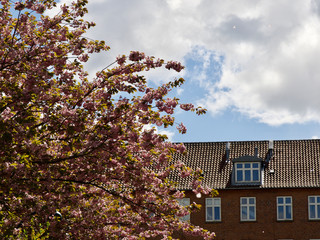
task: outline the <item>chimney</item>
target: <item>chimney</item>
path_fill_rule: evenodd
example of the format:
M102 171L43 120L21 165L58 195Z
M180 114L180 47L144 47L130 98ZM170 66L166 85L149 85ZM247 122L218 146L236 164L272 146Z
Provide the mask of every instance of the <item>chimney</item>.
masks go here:
M258 148L256 146L254 149L254 155L255 157L259 157Z

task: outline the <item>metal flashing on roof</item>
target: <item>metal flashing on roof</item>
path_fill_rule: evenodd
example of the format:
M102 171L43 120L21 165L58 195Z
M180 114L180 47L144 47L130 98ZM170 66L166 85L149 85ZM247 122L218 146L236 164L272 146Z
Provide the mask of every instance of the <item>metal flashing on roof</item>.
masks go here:
M244 155L246 156L241 156L238 158L232 160L232 162L262 162L263 160L264 159L254 156Z

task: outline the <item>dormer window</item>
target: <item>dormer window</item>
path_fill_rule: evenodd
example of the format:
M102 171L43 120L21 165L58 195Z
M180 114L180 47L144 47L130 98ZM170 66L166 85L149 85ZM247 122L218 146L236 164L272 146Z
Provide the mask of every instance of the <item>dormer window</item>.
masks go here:
M262 176L263 170L262 165L263 159L258 157L259 156L250 156L246 155L232 160L233 164L232 179L232 185L240 185L238 186L246 185L250 185L257 186L261 185L262 181Z
M239 163L235 163L235 182L238 183L255 183L260 182L260 164L261 166L260 162L237 162Z

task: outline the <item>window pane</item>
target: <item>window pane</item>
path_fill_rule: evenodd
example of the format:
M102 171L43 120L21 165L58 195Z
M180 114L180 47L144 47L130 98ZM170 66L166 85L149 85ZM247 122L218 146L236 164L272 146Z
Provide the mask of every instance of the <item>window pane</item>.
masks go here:
M178 199L179 204L182 206L186 206L190 205L190 198L184 198L182 199Z
M257 170L253 170L253 179L251 180L256 181L260 180L259 179L259 171Z
M213 219L213 208L211 207L207 207L207 217L206 217L208 221L212 221Z
M249 209L249 218L251 219L255 219L255 212L254 208L256 208L254 206L250 206Z
M207 198L206 201L207 206L208 205L212 205L213 203L212 199L211 198Z
M185 207L186 206L190 205L190 198L185 198L181 199L178 199L178 201L180 205ZM187 215L182 217L180 217L181 221L189 221L190 219L190 214Z
M220 207L214 207L214 220L220 220Z
M320 216L320 205L317 205L317 214L316 218L318 218L319 220Z
M287 219L291 219L291 206L286 206L286 217Z
M315 205L311 205L309 206L310 214L310 218L315 218Z
M311 203L315 203L315 197L309 197L309 202Z
M283 204L284 200L282 197L279 197L278 200L278 204Z
M254 204L255 203L255 199L253 198L249 198L249 204Z
M247 198L241 198L241 204L247 204Z
M253 163L252 166L252 168L259 168L259 164L257 163Z
M244 220L248 219L247 216L247 207L241 207L241 212L242 220Z
M320 203L320 197L317 197L317 203Z
M245 163L245 168L251 168L251 164L249 163Z
M190 214L187 215L183 217L181 217L181 220L184 221L190 221Z
M216 205L220 205L220 198L214 198L214 204Z
M239 170L238 172L237 170L237 181L243 181L243 172Z
M252 171L249 170L245 170L245 181L251 181L251 176L250 172Z
M291 198L289 197L288 196L285 200L286 203L289 204L291 203Z
M239 163L237 164L237 168L242 168L243 166L243 164Z
M278 219L284 219L284 211L283 206L278 206Z

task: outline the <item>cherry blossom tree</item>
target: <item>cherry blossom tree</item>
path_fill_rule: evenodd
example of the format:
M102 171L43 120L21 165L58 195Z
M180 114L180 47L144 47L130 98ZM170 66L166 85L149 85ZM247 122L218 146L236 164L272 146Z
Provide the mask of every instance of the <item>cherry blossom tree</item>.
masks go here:
M82 19L86 11L86 0L78 0L71 4L59 6L52 0L23 0L19 1L1 0L0 19L0 161L0 239L94 239L141 239L160 236L167 240L175 230L212 240L214 234L179 219L200 206L193 204L186 208L179 206L177 199L181 199L184 195L169 178L171 171L178 171L182 177L189 177L195 193L201 192L207 194L213 190L201 187L201 170L191 170L182 163L173 161L172 154L183 154L185 150L183 144L174 144L168 141L165 135L158 134L154 128L144 126L175 127L183 134L186 130L182 123L176 124L172 115L177 107L200 114L205 113L204 109L195 107L191 104L180 104L179 99L167 97L170 90L181 85L184 79L175 79L155 88L149 87L142 72L162 67L179 72L184 68L180 63L146 56L140 52L133 51L127 56L119 56L114 63L99 72L91 80L83 67L90 54L108 50L108 46L102 41L89 40L84 33L95 24ZM46 10L59 7L59 13L53 16L46 15Z

